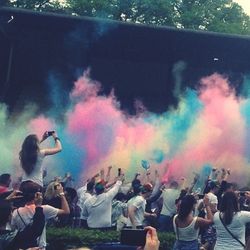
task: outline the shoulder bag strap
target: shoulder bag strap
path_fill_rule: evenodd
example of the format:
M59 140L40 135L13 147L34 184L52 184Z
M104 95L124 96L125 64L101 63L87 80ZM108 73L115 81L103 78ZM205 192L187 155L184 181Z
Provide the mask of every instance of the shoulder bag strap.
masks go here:
M219 213L219 216L220 220L222 223L224 227L231 236L237 241L245 248L247 246L241 242L228 228L223 221L221 215L221 213Z
M25 226L26 228L27 225L24 221L19 212L17 208L17 212L21 220Z

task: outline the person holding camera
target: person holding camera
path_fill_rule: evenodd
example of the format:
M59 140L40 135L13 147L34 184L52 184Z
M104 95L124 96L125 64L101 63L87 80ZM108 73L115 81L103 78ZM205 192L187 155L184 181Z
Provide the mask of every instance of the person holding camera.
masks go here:
M25 207L20 207L14 210L11 223L12 228L19 230L22 230L30 224L34 215L35 211L35 201L38 191L40 194L41 190L40 185L37 184L31 181L24 182L21 192L22 190L23 199L25 203ZM66 215L70 213L69 205L65 197L65 194L62 186L60 185L56 190L57 194L61 200L61 207L60 209L53 207L49 205L42 205L43 211L45 218L45 223L50 219L55 218L60 215ZM45 226L41 235L38 240L38 244L41 250L46 250L46 228Z
M41 142L40 140L39 140L37 135L33 134L28 135L23 142L21 150L19 154L20 162L24 173L22 178L22 182L28 181L32 181L38 184L42 187L43 187L43 173L42 164L44 157L49 155L53 155L61 151L62 150L62 146L60 140L55 131L46 131L43 135ZM54 140L55 144L54 147L41 149L43 148L40 147L40 143L47 139L47 138L51 136L52 136Z
M34 200L34 215L32 219L32 224L25 226L23 230L7 230L6 227L9 222L12 215L12 208L11 201L20 198L20 194L16 191L14 191L4 200L0 200L0 250L14 250L32 248L37 246L36 240L42 233L45 223L45 217L43 213L43 208L41 207L42 201L42 197L41 193L36 193Z

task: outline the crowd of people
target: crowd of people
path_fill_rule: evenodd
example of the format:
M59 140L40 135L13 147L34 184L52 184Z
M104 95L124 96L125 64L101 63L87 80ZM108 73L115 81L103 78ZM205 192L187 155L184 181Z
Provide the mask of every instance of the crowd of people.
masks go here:
M247 190L241 191L236 183L229 182L229 178L233 181L230 170L220 169L213 169L202 185L198 185L199 175L195 174L192 182L188 184L185 178L181 177L177 179L169 178L168 182L162 182L159 172L150 168L142 173L135 173L133 180L128 180L122 169L115 169L110 166L106 171L102 169L77 188L70 173L68 173L62 178L57 177L45 184L44 179L44 170L42 165L44 157L59 153L62 149L61 142L55 131L45 132L41 140L35 135L30 135L25 138L20 151L20 166L23 170L23 174L19 184L12 185L11 175L7 173L0 174L0 250L28 249L38 247L34 249L46 249L46 226L62 227L67 226L75 228L96 229L102 230L145 229L147 233L144 250L158 250L160 243L157 236L157 232L169 232L175 233L176 239L173 250L193 250L204 249L208 250L245 249L250 249L250 194ZM49 148L42 148L41 143L49 137L54 139L54 145Z

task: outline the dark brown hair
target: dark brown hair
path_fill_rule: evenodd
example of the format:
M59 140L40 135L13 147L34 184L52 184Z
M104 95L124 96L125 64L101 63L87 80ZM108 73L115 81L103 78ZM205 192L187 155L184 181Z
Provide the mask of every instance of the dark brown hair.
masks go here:
M37 161L37 157L39 148L38 143L39 142L38 138L35 134L31 134L26 137L22 145L22 146L21 150L19 154L21 165L21 166L27 175L31 174L34 169L35 165Z
M226 225L227 225L231 224L234 214L240 211L239 208L238 199L235 193L231 191L229 191L224 194L221 200L220 208L220 212L224 213L223 214L222 219Z

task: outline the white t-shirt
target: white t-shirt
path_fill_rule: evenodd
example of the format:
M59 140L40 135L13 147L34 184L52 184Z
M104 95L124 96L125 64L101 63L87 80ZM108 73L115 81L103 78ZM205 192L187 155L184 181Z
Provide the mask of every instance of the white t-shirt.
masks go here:
M145 209L146 204L146 200L141 195L137 195L137 196L131 198L127 203L128 208L129 210L129 207L133 206L137 208L135 212L135 225L137 226L141 226L143 225ZM128 216L127 226L132 226L131 220L130 220Z
M32 220L35 213L35 208L37 207L33 204L31 205L27 205L24 207L22 207L18 208L18 212L19 212L20 216L18 215L17 210L14 210L12 218L11 225L14 229L22 230L25 228L25 224L27 225L31 223ZM45 217L45 222L52 218L54 218L57 216L58 212L59 209L53 207L48 205L43 205L43 213ZM46 245L46 225L40 237L39 238L39 247L42 247L40 248L45 249ZM20 217L21 215L22 219Z
M86 212L85 205L85 201L92 197L92 195L90 193L86 192L84 194L83 193L81 197L80 197L78 205L81 210L80 217L80 219L87 220L88 215L84 212Z
M173 216L175 213L176 215L176 207L175 202L177 198L178 198L180 194L180 190L176 189L165 189L167 190L163 190L161 197L163 198L163 204L161 213L162 215Z
M83 207L83 212L82 210L83 215L87 217L87 223L90 228L100 228L111 227L111 221L112 205L112 201L116 194L117 194L122 183L121 181L117 181L115 185L108 191L98 195L94 195L89 198L84 202Z
M37 157L37 161L35 166L31 174L26 174L24 170L22 181L32 181L40 185L41 186L43 186L43 172L42 163L45 156L45 154L40 152L39 152Z
M242 250L244 249L239 242L232 237L227 231L220 220L219 216L219 212L214 213L214 225L216 229L217 235L217 239L216 244L214 249L217 250ZM250 212L244 211L242 211L235 214L230 225L227 225L227 227L235 237L237 237L244 245L245 243L245 224L249 222L250 222Z

